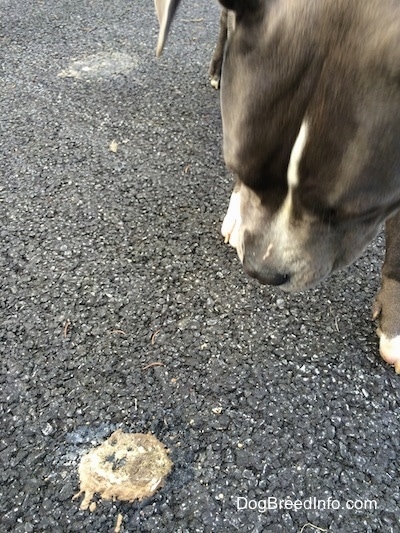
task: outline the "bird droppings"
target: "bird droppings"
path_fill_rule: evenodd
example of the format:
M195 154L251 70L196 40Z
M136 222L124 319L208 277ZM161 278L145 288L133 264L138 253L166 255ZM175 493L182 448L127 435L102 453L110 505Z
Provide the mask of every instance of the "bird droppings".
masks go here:
M132 502L136 500L140 501L147 497L152 496L164 483L166 477L171 470L173 464L169 458L168 451L162 443L153 435L140 433L130 434L117 430L102 444L92 450L82 457L79 467L80 487L79 493L75 495L74 500L84 494L80 507L81 510L92 509L92 499L95 493L99 494L102 499L109 500L119 500Z

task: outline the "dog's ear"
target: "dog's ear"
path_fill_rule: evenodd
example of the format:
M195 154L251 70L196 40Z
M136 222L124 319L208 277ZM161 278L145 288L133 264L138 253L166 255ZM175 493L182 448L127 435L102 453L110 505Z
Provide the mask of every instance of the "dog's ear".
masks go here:
M156 52L157 58L161 55L164 45L166 41L169 29L177 8L181 0L155 0L155 7L160 27L158 40Z

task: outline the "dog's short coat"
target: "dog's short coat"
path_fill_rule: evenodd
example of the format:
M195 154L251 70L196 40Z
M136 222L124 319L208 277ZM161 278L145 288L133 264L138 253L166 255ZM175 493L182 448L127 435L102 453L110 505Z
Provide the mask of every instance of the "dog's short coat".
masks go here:
M374 318L379 319L380 351L383 358L400 372L400 0L220 0L223 9L231 11L235 18L235 28L225 43L221 80L221 105L224 139L223 146L226 165L236 175L236 183L222 228L226 241L235 247L246 272L263 283L281 286L284 291L303 290L355 260L376 235L382 223L386 223L386 250L381 287L373 308ZM179 0L155 0L161 28L158 50L160 54Z

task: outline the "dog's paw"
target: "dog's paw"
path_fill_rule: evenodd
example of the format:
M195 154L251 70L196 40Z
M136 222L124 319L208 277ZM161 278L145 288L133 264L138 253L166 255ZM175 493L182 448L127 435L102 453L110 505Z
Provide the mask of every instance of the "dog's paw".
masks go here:
M221 232L225 240L225 243L229 243L230 245L237 249L239 242L239 231L241 223L240 206L240 195L238 191L234 191L231 196L229 206L226 214L221 228Z
M210 65L209 72L210 82L211 86L217 90L220 88L221 73L222 65L222 56L223 55L219 56L216 51Z
M220 88L220 76L217 74L215 74L210 77L210 83L213 88L217 90Z
M400 335L395 337L389 338L378 328L377 333L380 339L380 346L379 348L381 357L389 364L394 366L396 374L400 374Z
M389 364L393 365L397 374L400 374L400 283L395 280L383 276L382 285L374 303L373 310L373 319L378 320L379 326L377 331L380 341L379 348L381 357Z

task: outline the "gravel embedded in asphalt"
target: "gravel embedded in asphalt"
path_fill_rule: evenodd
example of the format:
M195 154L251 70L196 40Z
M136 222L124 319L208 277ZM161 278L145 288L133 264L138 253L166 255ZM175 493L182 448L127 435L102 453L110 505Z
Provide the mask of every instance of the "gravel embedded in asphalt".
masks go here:
M228 202L233 180L222 163L219 94L208 85L207 70L218 28L218 4L211 2L182 2L163 56L156 60L157 23L152 3L144 0L107 2L3 1L1 5L1 97L0 256L2 276L1 323L0 530L16 532L111 532L122 514L121 532L294 532L331 531L337 533L399 532L399 464L400 378L380 358L370 307L379 285L385 238L381 234L356 263L313 290L290 296L246 278L234 251L224 244L219 230ZM131 433L151 432L169 448L174 467L163 488L149 499L136 503L98 501L95 512L81 511L73 497L79 490L78 467L81 457L119 428ZM310 497L325 502L325 508L312 508ZM282 499L281 510L264 506ZM300 501L302 508L290 508L290 501Z

